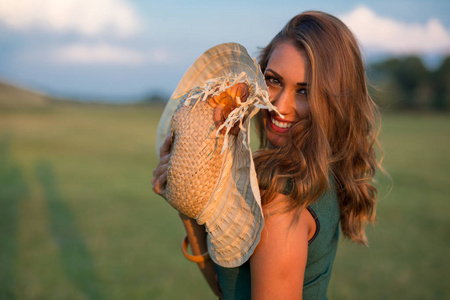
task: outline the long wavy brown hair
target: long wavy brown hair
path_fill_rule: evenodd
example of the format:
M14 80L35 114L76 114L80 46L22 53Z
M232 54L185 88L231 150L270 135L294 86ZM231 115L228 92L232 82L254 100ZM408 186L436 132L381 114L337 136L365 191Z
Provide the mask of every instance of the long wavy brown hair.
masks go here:
M284 146L277 148L269 147L261 115L257 119L257 130L260 137L261 149L255 153L254 159L260 184L263 205L269 205L275 194L288 188L291 201L287 207L287 211L296 210L298 216L302 209L317 200L332 186L336 189L341 215L341 228L345 236L358 243L366 244L365 228L367 224L374 221L376 212L377 190L373 184L376 169L381 167L376 158L375 147L379 146L377 139L380 124L378 108L368 93L365 71L357 41L346 25L337 18L326 13L315 11L308 11L294 17L287 24L261 52L259 58L262 71L266 69L271 54L276 46L284 42L289 42L307 53L311 69L308 96L310 111L309 116L294 125Z

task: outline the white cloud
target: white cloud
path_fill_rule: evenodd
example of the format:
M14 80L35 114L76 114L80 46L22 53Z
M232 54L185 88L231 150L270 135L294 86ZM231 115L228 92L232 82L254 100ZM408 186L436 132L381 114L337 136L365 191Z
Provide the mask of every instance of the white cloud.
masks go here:
M152 64L171 64L170 54L162 50L153 50L145 52L138 51L122 47L104 43L91 45L87 44L78 43L57 48L49 49L43 54L38 55L41 59L45 57L47 61L60 64L93 65L102 65L106 64L113 65L129 65ZM29 55L28 58L32 60L37 59L36 55Z
M141 26L140 15L124 0L0 0L0 22L10 29L23 32L34 29L39 29L59 33L75 32L84 36L97 36L105 33L119 37L127 37L132 36L140 30Z
M69 64L117 64L134 65L142 63L145 61L145 57L139 52L128 49L106 44L91 45L77 44L73 44L65 47L54 49L51 53L51 58L58 63Z
M450 32L442 24L438 19L430 19L426 24L410 23L406 23L380 16L365 6L359 6L350 13L340 16L341 20L350 28L361 42L366 52L377 51L386 52L394 54L450 54Z

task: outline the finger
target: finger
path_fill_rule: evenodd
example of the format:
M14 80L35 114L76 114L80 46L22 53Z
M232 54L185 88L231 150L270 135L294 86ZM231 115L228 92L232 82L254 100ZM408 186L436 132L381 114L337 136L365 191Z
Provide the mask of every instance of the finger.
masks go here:
M168 168L168 164L166 163L164 164L159 164L155 170L154 171L154 178L159 178L163 173L167 173Z
M163 173L152 185L152 189L156 194L161 195L164 199L165 197L165 189L167 181L167 173Z
M156 195L161 195L161 188L162 190L161 186L157 180L153 185L152 189L154 193L158 194Z
M167 170L169 159L170 161L170 155L166 156L163 156L165 157L161 158L158 164L154 170L153 171L153 176L157 178L161 174L165 171Z
M167 183L167 172L165 172L158 178L159 184L160 184L162 188L163 186L165 191L165 187Z
M228 89L227 91L232 98L235 99L236 96L238 96L238 92L241 84L237 83L239 84L236 84Z
M225 104L223 103L219 103L215 108L213 112L213 117L214 123L216 126L216 127L220 126L223 122L224 121L223 116L224 118L223 113L225 108Z
M167 164L169 162L172 155L171 153L168 154L160 158L159 165Z
M221 101L222 104L224 105L226 117L227 117L231 110L231 107L234 106L235 106L235 102L233 98L230 95L226 94L227 95L223 97Z
M160 148L160 158L169 154L170 154L170 150L172 145L172 140L171 135L168 135L164 141L161 147Z
M208 97L207 100L206 100L209 105L213 108L215 108L217 105L216 100L215 102L214 97Z
M238 96L240 97L241 102L246 102L249 95L249 90L247 85L246 84L242 84L239 88Z
M155 184L156 189L156 193L166 199L166 189L167 179L167 175L165 172L164 174L160 176L156 182L156 186Z
M247 84L243 83L239 83L230 88L229 93L229 94L235 102L236 97L239 97L243 103L244 102L245 102L248 96L248 88Z
M213 97L216 102L217 103L221 103L227 101L232 101L232 99L230 95L225 91L218 95Z
M228 97L229 96L226 91L224 92L223 92L218 95L212 96L207 98L207 102L214 108L216 107L216 105L222 102L223 102L224 98Z

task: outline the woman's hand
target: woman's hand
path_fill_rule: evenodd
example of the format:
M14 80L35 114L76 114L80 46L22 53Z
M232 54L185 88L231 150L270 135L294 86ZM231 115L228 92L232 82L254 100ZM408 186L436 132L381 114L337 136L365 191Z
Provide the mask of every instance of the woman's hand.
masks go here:
M244 102L248 99L249 91L248 86L244 83L239 83L227 89L220 94L213 97L207 99L208 102L214 109L213 117L216 127L218 127L224 123L231 111L238 107L240 104L240 102ZM232 134L237 135L239 131L239 127L237 123L230 131ZM236 99L239 97L239 100Z
M168 163L170 159L171 155L170 149L171 151L172 141L170 134L164 141L160 149L160 157L158 165L153 171L152 188L155 193L161 196L166 200L166 189L167 177Z

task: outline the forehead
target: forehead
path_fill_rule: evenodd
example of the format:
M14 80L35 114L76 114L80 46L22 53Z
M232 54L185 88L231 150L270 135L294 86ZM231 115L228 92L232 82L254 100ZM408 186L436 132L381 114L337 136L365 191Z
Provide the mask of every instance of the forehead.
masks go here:
M276 46L275 47L269 59L267 67L268 69L272 69L283 77L287 77L297 81L295 82L304 82L307 77L308 79L309 71L309 61L306 53L303 49L299 49L289 42L283 42Z

